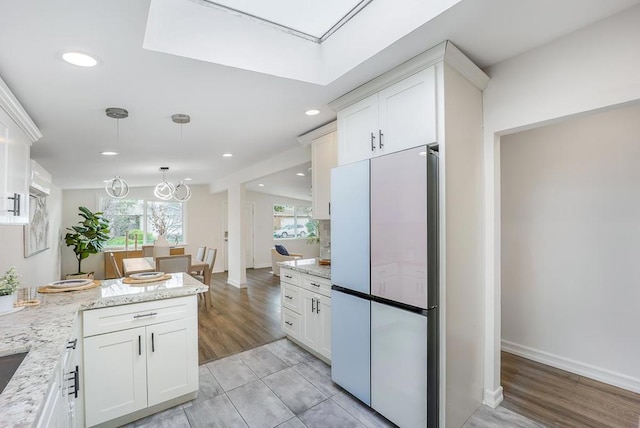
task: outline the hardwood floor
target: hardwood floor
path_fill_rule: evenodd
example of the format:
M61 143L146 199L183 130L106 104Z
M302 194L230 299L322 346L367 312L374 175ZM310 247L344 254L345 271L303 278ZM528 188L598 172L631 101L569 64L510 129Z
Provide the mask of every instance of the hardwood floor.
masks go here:
M199 302L199 360L200 364L250 349L276 340L286 336L280 325L280 294L279 277L275 276L270 273L271 268L247 269L247 288L239 289L226 283L228 277L227 273L216 273L212 275L211 296L211 307L206 311L203 303Z
M503 407L523 415L550 427L640 427L640 395L577 375L504 352L502 352L502 364L501 373L504 396Z

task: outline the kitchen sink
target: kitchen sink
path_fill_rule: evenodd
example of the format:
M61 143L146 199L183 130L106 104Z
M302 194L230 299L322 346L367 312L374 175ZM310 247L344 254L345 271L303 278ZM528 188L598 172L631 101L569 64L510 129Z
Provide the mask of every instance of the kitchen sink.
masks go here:
M26 352L22 353L7 355L0 358L0 393L2 393L12 377L16 371L27 354Z

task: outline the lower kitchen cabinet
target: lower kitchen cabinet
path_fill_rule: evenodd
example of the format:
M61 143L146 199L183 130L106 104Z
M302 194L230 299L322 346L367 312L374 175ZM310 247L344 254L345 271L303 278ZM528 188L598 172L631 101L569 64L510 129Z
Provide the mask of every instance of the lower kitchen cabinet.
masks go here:
M283 267L284 271L292 275L281 274L282 326L288 337L329 361L331 360L331 313L330 280L312 275L292 271Z
M118 424L123 424L127 416L131 416L129 421L144 416L142 412L151 407L155 409L164 403L179 404L172 401L195 393L198 389L197 314L197 304L195 296L185 297L85 311L85 334L96 332L101 333L84 338L85 376L86 393L85 397L86 421L87 426L93 426L117 419ZM110 326L119 331L108 331Z
M65 346L65 350L58 363L48 390L43 410L36 424L37 428L67 428L84 427L84 389L81 381L82 373L82 347L81 324L78 318L74 324L74 329Z

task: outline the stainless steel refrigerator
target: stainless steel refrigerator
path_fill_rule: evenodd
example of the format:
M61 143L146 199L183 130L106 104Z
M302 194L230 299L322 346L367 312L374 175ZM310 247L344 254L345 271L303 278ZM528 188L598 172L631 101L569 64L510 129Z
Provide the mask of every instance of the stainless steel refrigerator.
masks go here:
M334 168L331 175L332 215L331 223L332 266L332 379L350 393L400 427L438 427L438 231L438 159L437 148L424 146Z

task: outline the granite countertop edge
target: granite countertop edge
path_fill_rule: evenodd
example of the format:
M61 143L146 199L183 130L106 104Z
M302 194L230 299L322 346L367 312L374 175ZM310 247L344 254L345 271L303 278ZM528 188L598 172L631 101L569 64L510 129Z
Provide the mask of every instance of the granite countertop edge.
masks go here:
M32 308L26 308L22 311L0 317L0 321L11 322L0 339L0 356L10 355L29 351L27 355L0 396L0 411L3 427L21 428L34 426L42 411L45 399L59 360L66 349L67 341L71 334L79 312L96 309L170 298L188 296L207 291L209 287L191 278L182 287L148 291L142 291L138 294L109 296L103 297L98 294L100 288L114 285L114 281L105 281L101 287L80 292L37 295L42 305Z
M331 280L331 265L319 265L316 259L298 259L300 260L291 261L279 262L281 268L287 268L295 271L312 275L320 277Z

